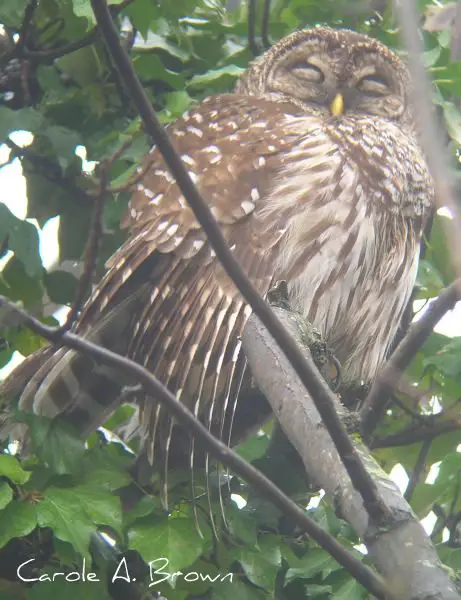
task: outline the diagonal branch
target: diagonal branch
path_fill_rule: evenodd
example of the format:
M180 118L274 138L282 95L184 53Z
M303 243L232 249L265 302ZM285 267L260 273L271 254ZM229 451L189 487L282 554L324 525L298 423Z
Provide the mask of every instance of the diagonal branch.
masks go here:
M442 291L438 297L431 304L421 319L412 325L404 338L378 375L360 413L363 436L369 437L382 417L387 405L385 400L396 386L403 371L407 368L414 356L431 334L435 326L445 313L452 309L460 297L461 278Z
M146 131L154 140L183 195L193 211L223 267L253 311L267 328L293 366L296 372L312 397L351 479L363 499L364 504L371 518L378 521L387 515L380 502L375 483L363 465L335 410L336 397L313 364L308 362L295 341L257 291L240 266L235 260L208 206L199 193L165 131L160 124L143 88L133 69L128 55L121 45L118 32L113 22L105 0L92 0L92 5L98 24L108 46L109 52L144 123Z
M0 310L1 320L13 321L25 325L38 335L57 345L71 348L93 358L126 374L130 380L137 380L143 387L147 395L154 397L169 409L180 424L200 439L206 450L253 486L285 514L289 516L321 546L327 551L367 589L377 597L384 600L392 598L380 577L346 551L337 541L317 524L300 508L258 470L247 462L209 432L207 428L154 376L141 365L69 332L63 332L58 329L46 326L3 296L0 296Z

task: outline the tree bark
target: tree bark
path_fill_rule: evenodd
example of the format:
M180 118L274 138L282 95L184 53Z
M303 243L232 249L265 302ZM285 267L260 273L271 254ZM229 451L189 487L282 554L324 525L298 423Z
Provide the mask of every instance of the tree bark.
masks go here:
M417 600L449 600L461 597L438 558L435 548L411 508L395 485L377 463L360 440L354 442L364 464L376 483L380 499L387 509L386 522L374 523L365 509L361 498L349 477L314 404L297 375L273 339L256 316L252 314L243 334L243 346L253 375L258 386L271 405L275 415L288 438L298 452L310 477L330 495L339 516L348 521L365 544L372 561L383 576L397 598ZM302 334L292 312L276 307L275 311L310 359L310 351L302 344ZM338 400L337 410L344 417L351 416Z

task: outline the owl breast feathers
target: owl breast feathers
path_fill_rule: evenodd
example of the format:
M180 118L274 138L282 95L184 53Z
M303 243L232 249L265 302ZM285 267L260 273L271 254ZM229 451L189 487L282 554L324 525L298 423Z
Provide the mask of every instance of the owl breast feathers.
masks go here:
M353 32L318 28L289 35L253 63L238 83L235 93L208 98L169 128L171 140L218 223L235 257L263 296L277 280L287 280L291 305L317 327L341 364L346 381L371 381L388 353L415 281L421 232L433 204L433 186L413 127L408 100L408 73L399 59L380 43ZM126 243L109 259L107 273L88 302L73 330L144 365L216 433L230 442L239 439L241 432L229 433L236 399L245 380L246 367L240 340L250 310L224 272L204 234L170 174L155 146L138 169L146 172L133 195L123 225L131 230ZM118 373L72 351L47 348L35 357L34 375L22 391L20 408L51 416L64 413L85 433L97 427L116 406L124 381ZM170 446L172 424L154 398L139 398L143 436L150 453ZM27 360L9 386L17 391L27 367Z

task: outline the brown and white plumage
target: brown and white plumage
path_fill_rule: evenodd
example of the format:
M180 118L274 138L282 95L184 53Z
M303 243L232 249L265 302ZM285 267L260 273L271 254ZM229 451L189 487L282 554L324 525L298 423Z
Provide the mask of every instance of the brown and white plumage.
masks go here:
M372 380L388 352L415 281L420 236L433 202L432 184L413 128L407 99L408 73L398 58L378 42L353 32L318 29L289 35L252 64L233 93L209 98L168 129L174 145L221 227L232 252L263 296L275 280L287 280L291 304L316 326L342 365L345 380ZM124 226L130 227L129 239L109 260L107 273L88 302L74 330L145 365L215 432L228 440L234 405L246 366L239 341L250 311L221 267L203 233L155 147L138 170L148 169L132 198ZM97 427L115 406L123 382L118 374L74 352L44 350L40 359L41 367L23 391L20 407L52 416L63 412L86 433ZM178 454L188 451L189 441L176 435L170 448L171 426L168 416L153 398L140 398L143 434L151 458L155 452ZM344 102L344 111L331 108L339 93Z

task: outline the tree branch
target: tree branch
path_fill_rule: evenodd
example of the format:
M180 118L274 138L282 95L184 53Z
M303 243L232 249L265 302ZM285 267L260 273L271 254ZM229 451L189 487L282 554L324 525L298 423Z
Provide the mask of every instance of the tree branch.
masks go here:
M412 325L407 334L379 373L368 395L360 412L361 427L364 437L368 439L382 417L386 408L386 398L396 386L403 371L407 368L414 356L431 334L435 326L445 313L452 309L461 296L460 292L461 280L460 278L442 291L438 297L433 301L421 319Z
M224 269L251 308L267 328L289 360L311 395L344 464L363 500L369 514L377 521L385 517L385 512L380 504L375 484L363 466L349 437L336 413L335 406L336 398L312 363L307 361L296 342L279 321L268 304L261 297L240 266L235 260L208 206L204 201L196 188L164 129L160 124L140 82L133 69L128 55L121 45L118 32L111 18L110 13L104 0L92 0L92 7L112 58L120 72L126 87L144 123L147 133L153 138L177 184L205 233Z
M74 334L46 326L4 297L0 295L0 321L13 320L26 326L36 333L54 344L71 348L119 370L127 375L130 380L136 380L143 386L145 393L162 403L177 420L183 426L201 441L206 449L221 462L244 479L272 502L281 511L292 518L300 528L307 532L318 544L328 552L368 590L378 598L386 600L392 597L380 577L346 551L338 542L311 519L307 514L285 495L265 476L210 433L208 429L156 378L143 367L130 359L121 356Z
M375 565L387 581L392 582L392 591L398 599L459 598L454 586L445 570L441 567L434 546L395 484L390 480L362 444L356 444L364 465L374 478L381 501L386 507L389 518L378 527L370 520L362 501L350 481L327 432L323 421L292 367L256 316L252 315L247 323L243 336L243 345L251 370L260 390L265 394L283 430L303 461L308 475L330 495L338 513L348 521L365 544ZM298 344L303 344L290 313L278 308L275 310L286 326L298 335ZM346 412L336 401L338 411ZM311 354L305 347L305 354Z
M420 481L422 475L425 467L428 454L432 444L432 439L428 439L423 442L414 468L412 473L406 490L404 496L407 502L410 502L416 487Z

